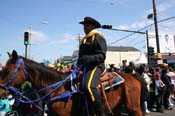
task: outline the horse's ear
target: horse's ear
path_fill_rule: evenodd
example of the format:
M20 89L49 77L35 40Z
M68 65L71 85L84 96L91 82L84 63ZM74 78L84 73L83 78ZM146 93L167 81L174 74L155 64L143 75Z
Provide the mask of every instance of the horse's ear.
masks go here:
M16 51L14 49L12 53L12 58L14 62L16 62L18 58L18 55Z
M9 52L8 52L7 53L10 59L12 56Z

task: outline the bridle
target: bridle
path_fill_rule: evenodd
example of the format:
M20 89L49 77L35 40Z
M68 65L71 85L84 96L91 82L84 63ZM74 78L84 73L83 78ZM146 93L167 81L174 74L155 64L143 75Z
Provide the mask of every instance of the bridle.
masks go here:
M5 89L5 94L7 89L9 91L14 95L13 98L14 99L18 101L18 103L22 100L20 100L22 97L25 97L25 99L28 101L32 101L30 99L26 97L22 95L24 94L20 92L20 90L12 86L11 85L12 81L14 80L17 73L20 67L22 67L22 69L25 75L26 79L27 82L28 78L28 74L27 71L25 67L23 58L21 58L17 60L16 63L17 65L15 69L11 75L10 73L10 78L5 84L1 85L0 84L0 88ZM36 106L36 107L42 111L44 110L38 106L36 103L32 102L32 104Z
M12 81L13 81L16 75L18 70L19 70L20 66L21 66L25 75L26 79L27 82L28 78L28 74L25 67L23 58L21 58L17 61L16 62L17 66L16 67L12 74L11 74L10 78L3 86L4 88L8 88L8 86L10 86Z
M10 91L13 92L17 92L17 88L16 90L15 88L11 86L13 80L14 80L17 73L20 67L22 67L22 69L25 75L26 81L28 80L28 74L25 67L23 58L21 58L17 60L16 63L17 65L14 71L12 71L14 72L10 74L10 78L5 84L1 85L0 86L0 87Z

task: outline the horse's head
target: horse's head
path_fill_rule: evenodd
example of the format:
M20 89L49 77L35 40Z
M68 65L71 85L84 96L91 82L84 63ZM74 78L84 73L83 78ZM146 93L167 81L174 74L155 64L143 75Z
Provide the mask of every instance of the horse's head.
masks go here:
M26 81L26 71L24 71L25 69L24 63L22 59L20 58L15 50L13 50L12 54L8 53L9 59L8 59L4 68L2 72L2 74L0 78L0 82L1 88L6 88L10 86L12 87L19 88L20 88L22 84ZM0 96L2 95L4 91L2 90L0 90Z

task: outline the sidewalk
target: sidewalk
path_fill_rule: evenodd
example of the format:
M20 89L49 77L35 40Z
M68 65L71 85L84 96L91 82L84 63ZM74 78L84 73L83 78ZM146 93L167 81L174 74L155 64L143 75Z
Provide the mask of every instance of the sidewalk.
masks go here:
M145 115L148 116L174 116L175 114L175 106L172 106L173 109L171 110L164 110L164 113L156 112L151 112L148 114Z

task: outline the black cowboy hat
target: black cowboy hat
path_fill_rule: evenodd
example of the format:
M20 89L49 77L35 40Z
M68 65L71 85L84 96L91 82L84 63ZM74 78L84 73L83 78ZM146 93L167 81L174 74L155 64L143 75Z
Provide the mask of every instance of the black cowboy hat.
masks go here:
M100 28L101 26L101 25L98 21L91 17L86 17L83 19L85 20L78 23L83 24L91 24L95 25L96 28Z

